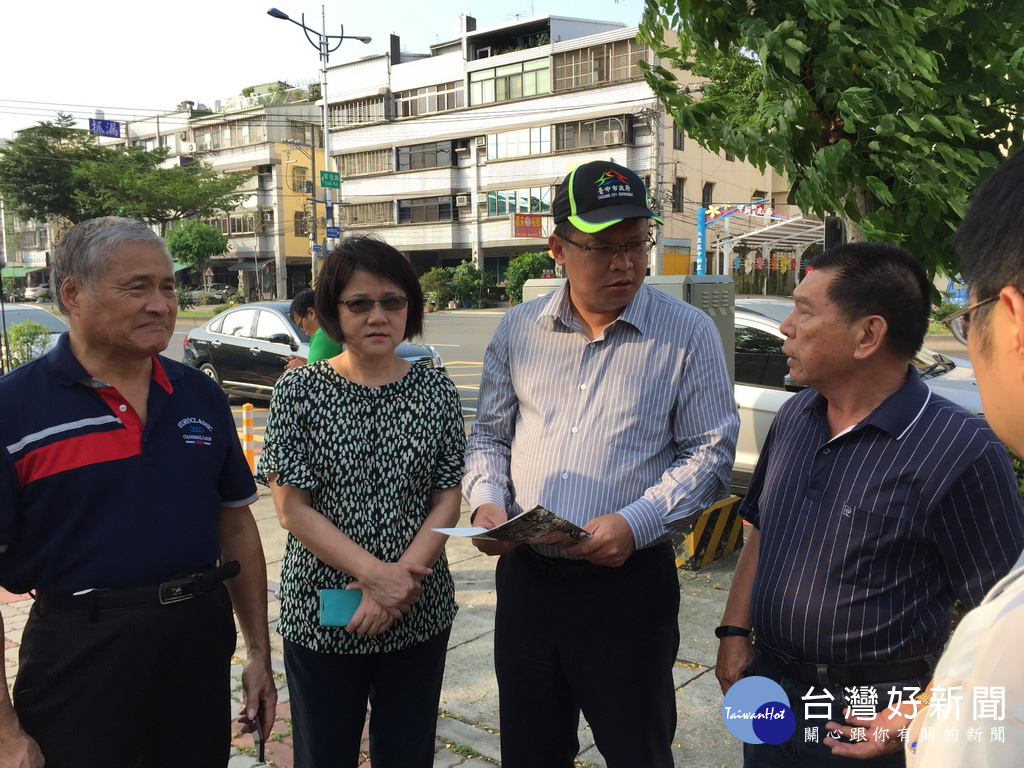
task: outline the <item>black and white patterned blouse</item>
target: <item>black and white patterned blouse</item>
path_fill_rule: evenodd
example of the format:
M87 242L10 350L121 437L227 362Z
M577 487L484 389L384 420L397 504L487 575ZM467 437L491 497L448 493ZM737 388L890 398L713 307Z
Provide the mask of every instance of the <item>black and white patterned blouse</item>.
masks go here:
M378 387L359 386L335 373L327 360L286 371L274 388L257 479L266 484L266 473L277 472L279 483L310 491L312 506L363 548L382 561L393 562L405 551L429 514L432 493L460 483L466 439L457 389L446 374L415 364L401 380ZM398 650L423 642L452 624L456 611L453 582L444 552L422 583L424 593L412 610L379 636L350 635L343 628L319 626L319 589L345 587L354 578L323 563L292 535L288 536L281 576L281 636L320 653L380 653Z

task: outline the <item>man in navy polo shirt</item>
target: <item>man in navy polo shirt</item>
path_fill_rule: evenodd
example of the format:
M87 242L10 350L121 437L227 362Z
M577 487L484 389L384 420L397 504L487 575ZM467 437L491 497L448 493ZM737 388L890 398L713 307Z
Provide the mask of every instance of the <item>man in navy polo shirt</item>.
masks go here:
M796 732L782 745L745 744L746 766L842 766L867 757L876 766L902 766L904 727L921 704L912 697L924 691L949 633L951 604L957 597L971 607L1010 569L1024 545L1024 510L1005 449L983 420L931 392L909 362L922 343L930 312L930 287L923 269L907 251L887 244L861 243L838 246L820 255L794 293L795 309L782 325L792 378L809 387L786 402L773 423L740 512L754 526L739 560L723 620L716 673L725 692L744 674L769 677L782 684L796 716Z
M171 260L161 239L140 222L103 217L74 225L62 238L54 252L52 283L71 327L53 351L0 379L0 400L6 405L0 427L0 585L17 594L34 589L36 600L24 631L12 706L5 678L0 680L0 766L103 768L174 766L221 768L227 763L230 737L230 661L236 642L232 605L240 622L248 653L243 678L246 730L258 719L265 735L273 724L276 693L270 670L265 591L265 562L258 531L248 505L258 497L223 392L204 375L160 356L173 332L177 311Z

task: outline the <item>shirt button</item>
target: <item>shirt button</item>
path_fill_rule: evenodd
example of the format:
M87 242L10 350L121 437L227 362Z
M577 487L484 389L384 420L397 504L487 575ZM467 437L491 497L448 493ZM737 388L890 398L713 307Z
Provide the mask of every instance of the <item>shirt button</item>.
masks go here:
M572 429L571 427L571 433L575 434L579 431L577 427L573 427Z
M561 479L566 480L569 478L569 474L567 473L562 473L561 475Z
M585 384L581 384L580 387L581 390L585 390L587 387L587 385Z
M830 454L830 448L827 447L822 450L822 453L826 455Z
M119 405L119 411L122 412L126 412L128 407L124 404L120 404L122 405Z

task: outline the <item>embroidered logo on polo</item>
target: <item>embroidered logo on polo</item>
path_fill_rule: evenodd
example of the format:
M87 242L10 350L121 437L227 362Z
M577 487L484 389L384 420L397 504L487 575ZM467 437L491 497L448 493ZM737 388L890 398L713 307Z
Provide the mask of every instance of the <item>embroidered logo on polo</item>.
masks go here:
M597 197L599 201L617 197L635 197L626 177L613 169L608 169L596 180L597 192Z
M197 445L211 445L213 440L212 434L213 430L212 426L204 420L193 417L188 417L178 422L178 427L183 430L182 436L186 443Z

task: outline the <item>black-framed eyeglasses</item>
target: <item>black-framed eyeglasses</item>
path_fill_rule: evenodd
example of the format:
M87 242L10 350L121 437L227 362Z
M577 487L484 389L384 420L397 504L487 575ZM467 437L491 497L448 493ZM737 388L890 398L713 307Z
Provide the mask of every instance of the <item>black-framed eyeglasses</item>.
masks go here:
M952 333L961 343L966 344L967 342L971 319L971 314L976 310L999 299L998 294L968 306L946 317L942 321Z
M356 314L364 314L372 311L374 304L380 304L382 309L388 312L394 312L404 310L408 303L408 297L404 296L393 296L378 300L366 298L343 300L336 302L340 305L346 305L350 311Z
M629 258L636 259L647 256L655 244L654 240L649 239L622 244L603 243L592 245L586 245L578 243L562 235L558 235L561 239L585 251L590 252L601 258L612 259L624 248Z

